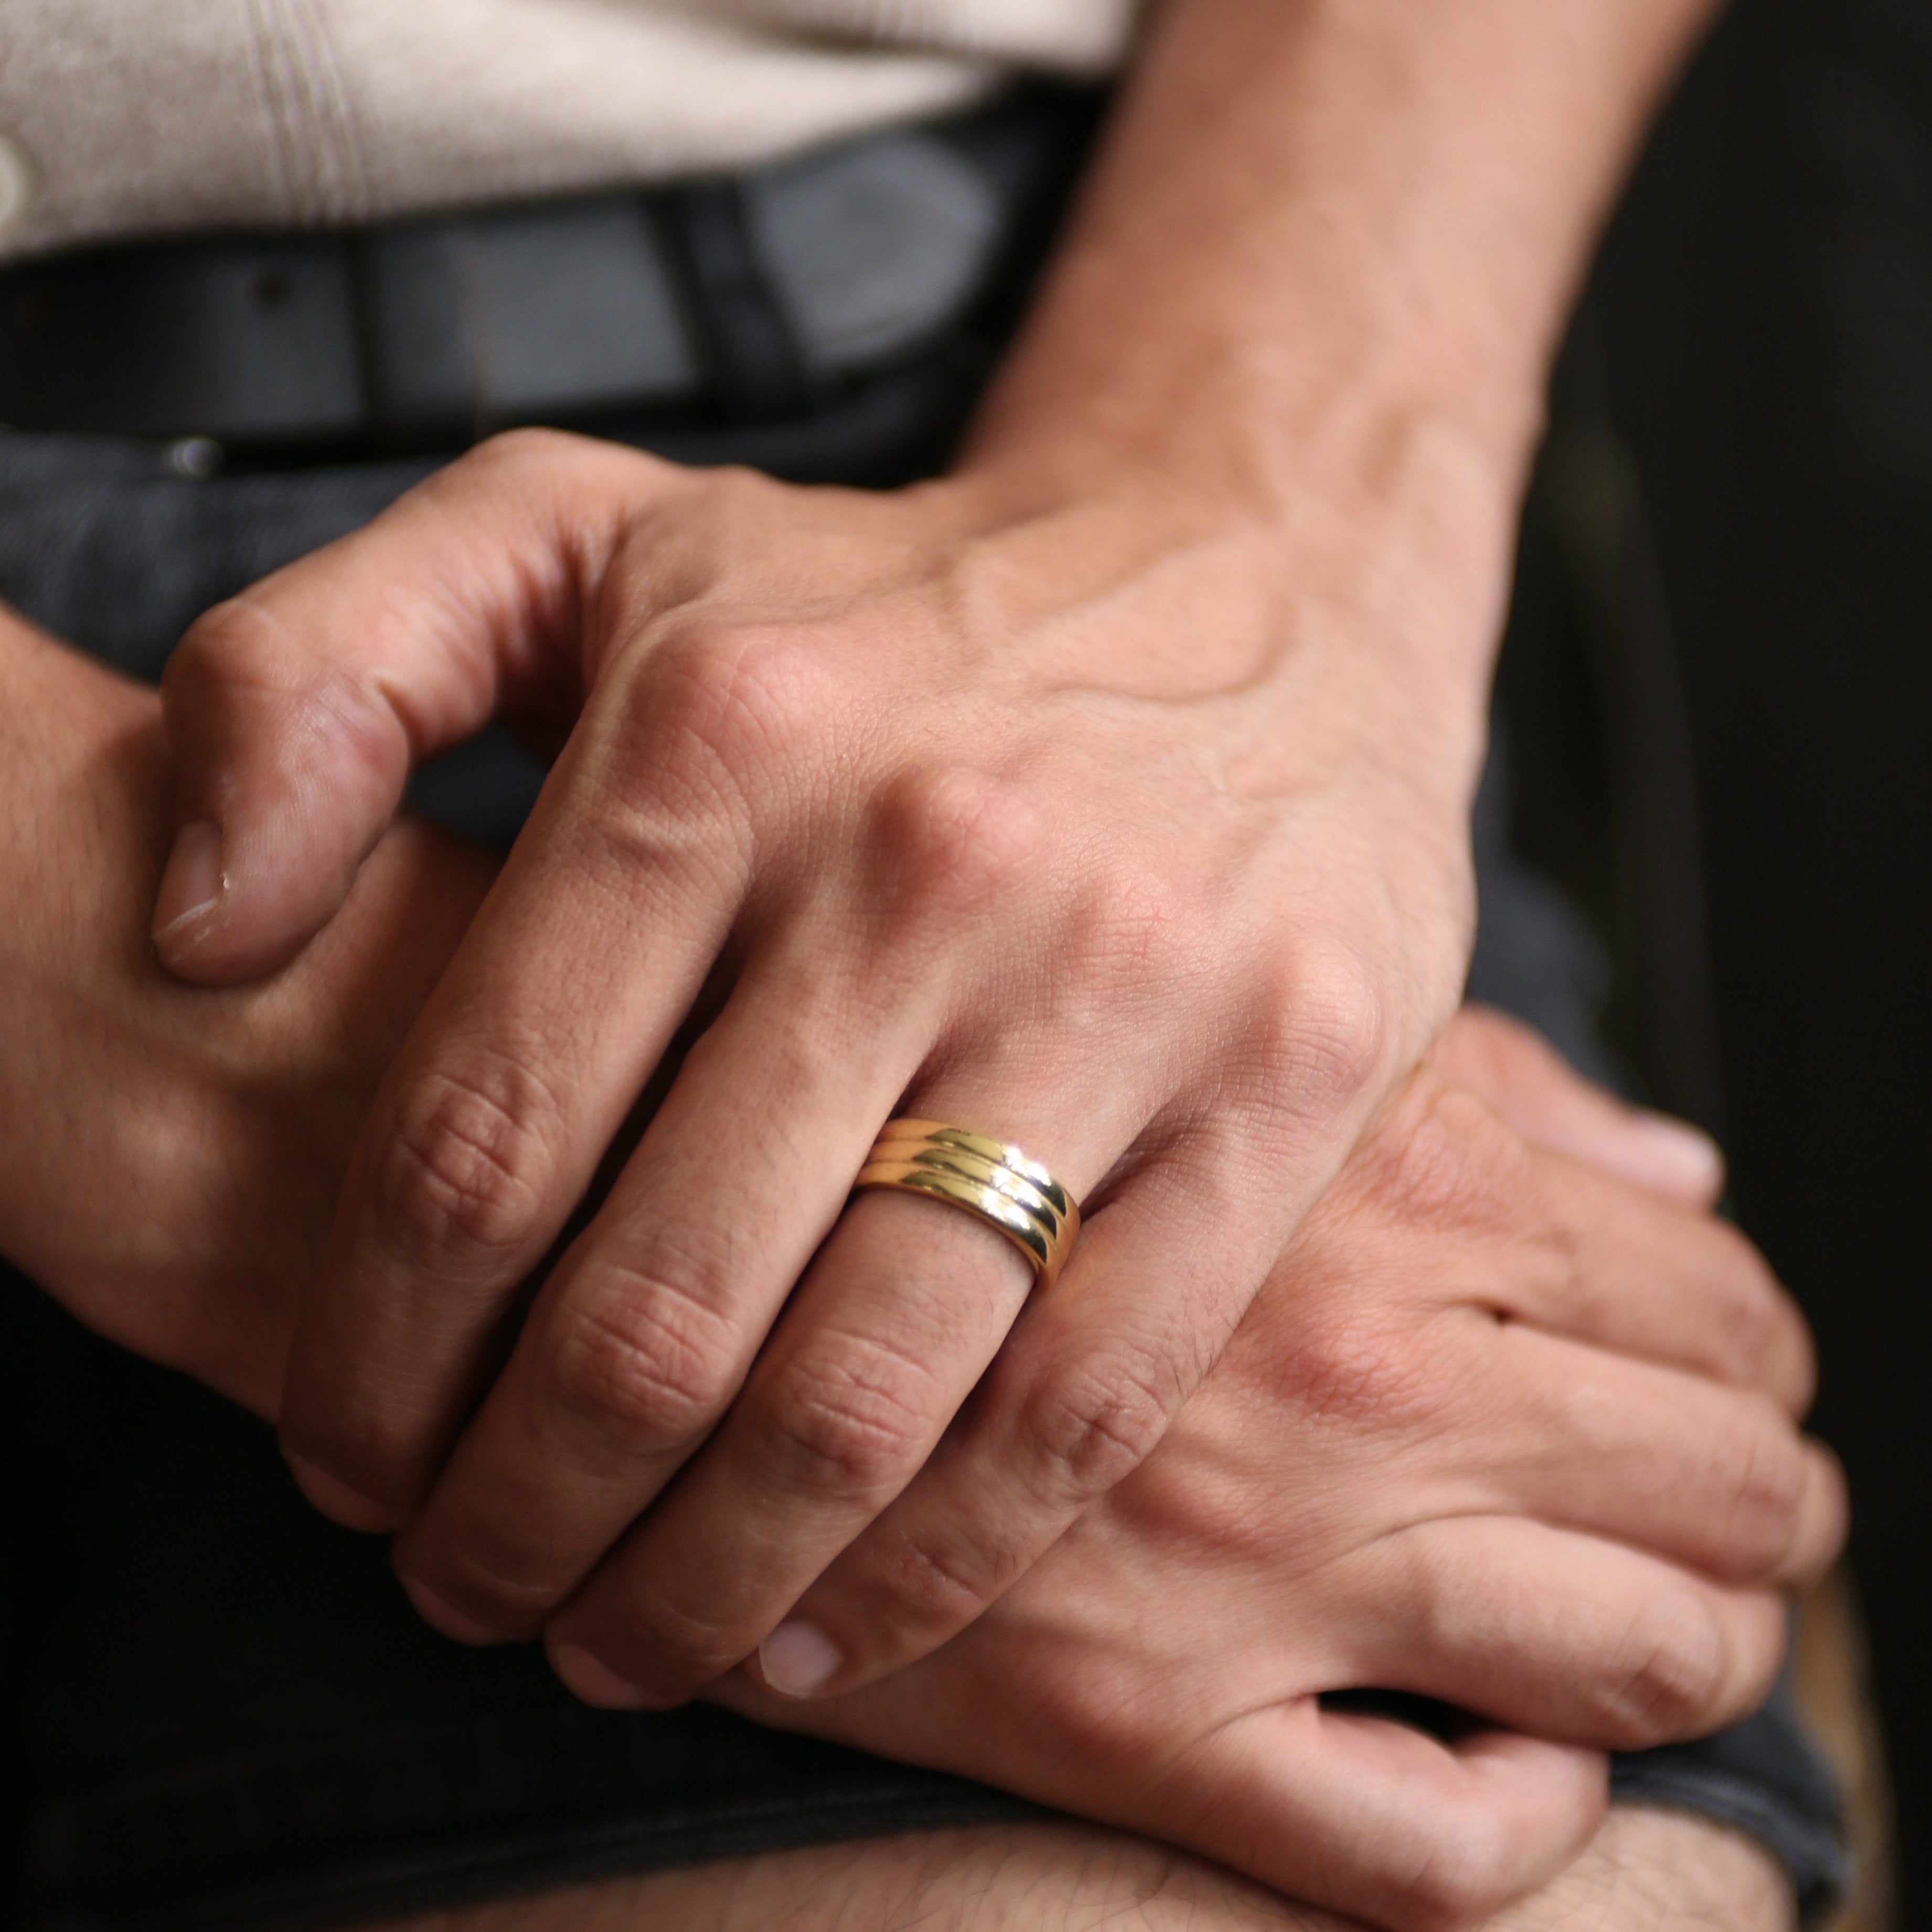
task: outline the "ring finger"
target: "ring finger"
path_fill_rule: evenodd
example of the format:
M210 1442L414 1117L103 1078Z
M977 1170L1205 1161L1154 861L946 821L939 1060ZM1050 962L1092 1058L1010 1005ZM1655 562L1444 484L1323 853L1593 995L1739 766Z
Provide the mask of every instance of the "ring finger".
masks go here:
M968 1215L904 1192L862 1194L853 1202L802 1282L720 1430L548 1632L560 1672L592 1702L677 1702L738 1662L760 1642L807 1586L915 1476L997 1352L1034 1287L1033 1271L1009 1240ZM1125 1094L1090 1094L1034 1076L1033 1091L991 1072L962 1074L915 1094L902 1112L970 1126L1051 1158L1053 1173L1077 1196L1107 1171L1140 1126ZM800 1657L797 1669L808 1675L818 1660Z

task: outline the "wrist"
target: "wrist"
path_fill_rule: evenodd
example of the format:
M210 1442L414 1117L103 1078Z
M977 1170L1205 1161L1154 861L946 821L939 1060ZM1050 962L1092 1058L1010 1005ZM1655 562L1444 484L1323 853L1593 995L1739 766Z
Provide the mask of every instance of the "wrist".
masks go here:
M1165 625L1142 634L1119 612L1094 636L1130 688L1178 694L1281 692L1306 716L1333 691L1350 722L1395 755L1410 718L1423 722L1422 764L1443 755L1459 775L1480 750L1492 659L1506 607L1520 495L1520 453L1474 434L1453 410L1420 389L1365 374L1360 385L1302 410L1293 448L1264 446L1254 410L1184 411L1180 422L1101 438L1042 423L1022 438L977 442L940 489L974 541L1012 542L1062 592L1075 592L1076 571L1096 600L1133 580L1161 586L1148 606L1165 614Z
M1708 7L1706 0L1601 0L1557 10L1511 0L1465 0L1420 10L1388 0L1274 10L1235 0L1171 0L1161 10L1039 300L968 442L957 473L1029 508L1091 498L1139 475L1172 520L1198 535L1244 526L1272 536L1282 571L1304 569L1310 519L1326 518L1332 539L1360 538L1382 568L1417 569L1453 607L1498 611L1522 478L1540 429L1546 364L1593 236L1647 111ZM1466 685L1480 681L1494 638L1462 626L1426 626Z
M1510 529L1543 423L1549 333L1534 317L1496 316L1486 327L1452 318L1459 277L1440 276L1432 288L1407 264L1378 257L1377 237L1332 235L1312 221L1301 272L1265 313L1250 313L1236 293L1214 290L1212 268L1195 278L1198 301L1122 308L1113 290L1078 290L1084 263L1069 264L1074 294L1047 304L985 400L952 473L1024 510L1108 493L1138 476L1162 489L1171 507L1206 526L1250 526L1280 537L1304 524L1312 502L1371 521L1404 505L1462 506L1487 528Z

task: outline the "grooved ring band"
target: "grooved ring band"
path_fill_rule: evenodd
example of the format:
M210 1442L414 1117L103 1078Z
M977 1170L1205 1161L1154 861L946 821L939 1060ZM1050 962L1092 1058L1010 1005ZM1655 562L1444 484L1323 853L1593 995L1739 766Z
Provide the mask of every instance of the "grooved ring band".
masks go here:
M891 1188L926 1196L969 1212L997 1229L1024 1254L1035 1270L1036 1286L1050 1287L1058 1276L1078 1233L1081 1217L1078 1203L1046 1168L1016 1147L958 1126L926 1120L898 1118L886 1124L854 1183L854 1190Z

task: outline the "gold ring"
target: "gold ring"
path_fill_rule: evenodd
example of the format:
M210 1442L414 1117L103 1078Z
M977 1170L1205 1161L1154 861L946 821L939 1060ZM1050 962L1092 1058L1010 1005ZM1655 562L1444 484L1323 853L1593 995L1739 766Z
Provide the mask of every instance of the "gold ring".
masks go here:
M1081 1217L1078 1203L1046 1168L1016 1147L958 1126L930 1120L900 1118L884 1127L854 1184L854 1190L890 1187L923 1196L969 1211L998 1230L1022 1251L1034 1268L1037 1286L1052 1287L1078 1233Z

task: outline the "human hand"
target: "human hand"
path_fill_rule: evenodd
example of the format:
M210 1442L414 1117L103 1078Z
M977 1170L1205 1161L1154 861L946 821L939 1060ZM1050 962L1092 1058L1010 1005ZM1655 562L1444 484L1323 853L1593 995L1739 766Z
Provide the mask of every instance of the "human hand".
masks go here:
M1591 1846L1545 1887L1510 1906L1490 1923L1486 1932L1792 1932L1794 1915L1791 1880L1774 1856L1757 1840L1700 1815L1621 1804L1614 1808Z
M423 825L398 824L374 852L337 922L296 964L258 986L219 993L185 988L158 968L148 942L148 914L166 854L170 778L157 698L60 646L0 608L0 884L8 908L0 942L0 1250L91 1328L148 1357L184 1370L265 1415L278 1408L283 1364L302 1286L312 1277L352 1144L379 1074L452 950L493 870L488 859Z
M761 1720L983 1778L1068 1810L1173 1842L1304 1900L1396 1927L1466 1922L1547 1877L1590 1835L1603 1800L1600 1763L1534 1738L1633 1749L1714 1729L1756 1707L1773 1680L1785 1640L1780 1586L1815 1578L1842 1539L1844 1499L1834 1466L1790 1425L1810 1396L1810 1360L1802 1324L1748 1243L1703 1210L1719 1178L1708 1157L1577 1080L1525 1028L1472 1010L1393 1102L1301 1229L1218 1365L1145 1465L1091 1509L984 1618L915 1667L850 1696L804 1701L772 1695L749 1665L706 1694ZM844 1648L863 1648L882 1569L913 1590L944 1588L947 1551L926 1546L920 1521L892 1510L799 1606ZM1428 1696L1496 1724L1448 1742L1323 1698L1368 1688ZM632 1625L621 1602L559 1618L550 1644L583 1644L622 1671ZM934 1460L942 1483L962 1468L949 1444Z
M900 1493L953 1564L943 1597L878 1570L879 1645L833 1659L825 1688L847 1688L935 1646L988 1602L1157 1440L1388 1087L1448 1016L1462 974L1471 902L1463 819L1480 740L1480 662L1497 586L1443 531L1440 501L1331 496L1296 536L1176 502L1168 482L1123 474L1102 496L1026 504L984 472L884 498L692 472L574 439L524 435L483 448L356 534L212 613L177 651L164 690L185 827L160 898L158 945L176 970L214 981L280 960L329 916L416 761L504 712L554 732L584 705L524 839L378 1096L293 1352L283 1432L312 1496L343 1521L404 1529L398 1564L430 1621L470 1638L531 1634L567 1598L626 1606L626 1664L658 1701L679 1700L759 1646L818 1575ZM903 1196L846 1198L877 1130L895 1111L958 1120L1021 1143L1088 1199L1079 1248L1050 1292L986 1228ZM506 1327L655 1067L704 1029L604 1205L550 1274L492 1389ZM1002 1345L998 1391L960 1424L958 1480L916 1476Z
M324 920L418 757L506 710L553 735L590 703L506 877L376 1105L294 1360L284 1439L332 1514L372 1526L414 1516L400 1557L426 1612L471 1636L530 1630L649 1509L593 1588L648 1570L651 1688L674 1699L766 1637L802 1589L907 1486L1004 1337L1026 1287L1018 1262L983 1229L896 1196L842 1204L874 1131L899 1101L1028 1146L1096 1208L1070 1270L1010 1341L1010 1406L981 1408L957 1585L944 1615L907 1628L926 1647L974 1615L1156 1441L1379 1100L1450 1014L1471 926L1465 824L1519 498L1554 342L1623 160L1702 9L1700 0L1328 10L1191 0L1158 9L1060 243L950 478L885 500L681 472L616 452L525 438L486 449L362 535L218 614L176 658L171 715L188 782L159 922L170 962L212 980L255 969ZM688 1017L704 1036L602 1214L571 1249L448 1468L523 1278L562 1232L608 1141ZM830 1659L840 1686L895 1660Z

